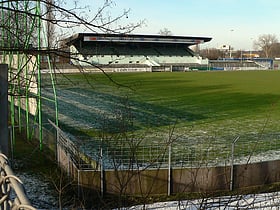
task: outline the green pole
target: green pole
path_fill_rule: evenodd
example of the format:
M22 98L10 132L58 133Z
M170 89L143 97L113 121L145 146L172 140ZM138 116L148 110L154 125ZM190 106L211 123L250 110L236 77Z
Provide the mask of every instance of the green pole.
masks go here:
M50 62L50 60L48 57L48 63L50 70L50 74L52 85L53 92L54 96L54 100L55 112L55 121L57 127L58 125L58 106L57 99L56 86L55 81L53 75L54 71L53 73L53 69Z
M53 92L54 101L55 113L55 123L57 127L58 125L58 105L57 100L56 85L53 74L54 74L54 68L51 62L50 56L48 55L47 59L48 63L48 67L50 71L50 76ZM44 40L47 45L50 43L47 40L46 35L45 37L44 35ZM48 46L47 47L50 51L51 46ZM47 31L43 31L45 35L47 34L48 35L46 32ZM55 62L55 60L52 61Z

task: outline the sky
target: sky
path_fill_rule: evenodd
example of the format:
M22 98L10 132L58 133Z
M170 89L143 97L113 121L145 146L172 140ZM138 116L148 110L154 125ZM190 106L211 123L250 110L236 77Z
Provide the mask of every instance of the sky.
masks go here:
M110 8L110 13L114 15L121 14L126 9L130 9L130 13L123 23L132 22L137 22L141 20L145 20L145 24L140 28L138 28L132 33L137 34L158 34L161 29L166 28L174 35L212 37L211 41L202 45L201 48L218 48L224 45L229 45L238 50L253 50L253 41L263 34L274 34L280 41L280 29L279 25L280 15L280 0L113 0L114 4ZM94 0L89 4L89 1L81 0L80 3L88 4L93 10L97 3L103 0Z

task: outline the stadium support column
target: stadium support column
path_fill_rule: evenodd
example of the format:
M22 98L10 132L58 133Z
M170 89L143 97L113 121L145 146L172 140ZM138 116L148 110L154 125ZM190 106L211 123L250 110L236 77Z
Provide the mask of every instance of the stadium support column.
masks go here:
M0 108L1 106L0 113L0 148L1 152L7 156L9 155L9 150L8 131L8 65L4 64L0 64Z

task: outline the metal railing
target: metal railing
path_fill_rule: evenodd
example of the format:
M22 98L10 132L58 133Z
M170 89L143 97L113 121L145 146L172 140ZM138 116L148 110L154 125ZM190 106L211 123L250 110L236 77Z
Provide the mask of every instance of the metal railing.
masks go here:
M8 158L2 153L0 153L0 188L1 186L0 193L0 209L7 210L13 209L30 210L36 210L36 208L32 207L30 202L25 192L22 181L16 176L14 174L10 166L9 165Z

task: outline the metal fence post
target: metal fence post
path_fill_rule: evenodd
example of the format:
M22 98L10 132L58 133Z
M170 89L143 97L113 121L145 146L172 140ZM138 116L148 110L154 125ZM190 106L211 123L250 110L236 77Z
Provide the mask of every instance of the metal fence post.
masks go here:
M77 172L78 170L78 181L77 179L78 182L77 184L78 194L79 199L81 195L80 188L80 171L78 168Z
M8 65L6 64L0 64L0 117L0 146L1 152L7 156L9 156L9 149L8 130Z
M172 184L171 181L172 183L172 177L170 176L172 176L171 172L172 173L171 159L172 151L172 147L171 142L168 147L168 152L169 150L168 155L168 196L172 195L171 194L171 190Z
M238 140L240 137L239 135L238 137L236 137L232 143L231 154L231 168L230 183L230 191L234 190L233 189L233 181L234 165L234 150L235 144Z
M100 185L101 196L103 199L104 195L104 175L103 160L103 142L101 138L101 140L102 144L101 142L100 153L100 182L101 180Z

